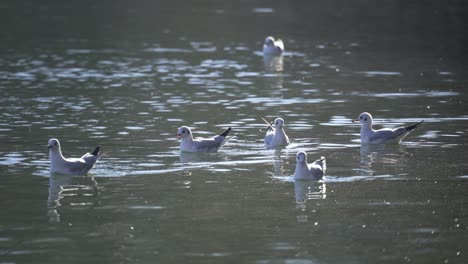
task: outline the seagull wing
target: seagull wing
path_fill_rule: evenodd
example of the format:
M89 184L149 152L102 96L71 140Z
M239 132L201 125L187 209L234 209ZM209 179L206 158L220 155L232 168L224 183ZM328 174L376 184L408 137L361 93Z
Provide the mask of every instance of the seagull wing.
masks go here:
M272 143L275 132L275 130L273 127L272 130L267 131L267 132L264 138L265 145L270 146Z
M373 131L375 132L369 137L371 143L379 143L386 142L399 139L400 140L401 140L417 127L424 122L422 121L419 122L405 127L398 127L393 129L385 128L377 130Z
M84 159L85 157L92 156L101 156L101 146L99 145L92 151L94 152L89 153L89 152L84 154L81 158Z
M323 165L322 161L316 161L313 163L308 165L309 171L312 176L316 179L322 179L325 171Z
M285 50L284 49L284 45L282 40L281 39L277 39L275 42L275 46L281 51Z
M315 161L310 165L315 167L319 166L317 167L324 172L325 172L326 168L326 160L324 156L321 157L321 158Z
M211 138L200 138L194 139L193 144L193 145L197 152L215 152L220 148L228 141L227 136L231 130L231 126L224 131L218 135Z
M99 159L101 155L97 156L91 154L89 155L81 158L85 161L86 164L91 165L91 169L96 164Z
M272 125L273 122L269 123L265 118L261 117L262 120L268 125L268 129L267 132L271 130L275 131L274 130L274 129Z
M81 174L89 168L89 169L92 168L92 165L88 164L85 159L81 158L67 158L69 159L65 159L65 168L71 173L77 174Z
M224 137L220 136L215 136L217 137L209 138L202 138L194 139L193 144L193 145L198 152L213 152L219 149L222 145L224 141Z
M99 145L92 151L94 152L84 154L80 159L84 161L87 165L88 168L89 166L89 169L93 168L101 156L102 155L101 150L101 146Z

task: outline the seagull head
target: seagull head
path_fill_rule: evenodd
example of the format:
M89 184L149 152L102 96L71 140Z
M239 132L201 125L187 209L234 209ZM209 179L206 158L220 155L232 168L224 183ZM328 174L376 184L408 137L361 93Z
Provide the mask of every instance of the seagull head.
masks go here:
M53 138L48 141L48 149L53 150L55 151L60 150L60 143L58 139L54 138Z
M284 120L281 118L276 118L274 121L274 125L275 129L281 129L284 125Z
M265 41L265 45L268 46L273 46L275 41L273 37L270 36L266 38Z
M301 151L297 153L296 156L296 161L299 163L306 162L307 160L307 154L305 152Z
M365 126L371 128L372 126L373 119L371 114L367 112L364 112L359 115L358 119L352 121L354 122L352 123L356 122L360 122L362 126Z
M190 128L186 127L188 126L183 126L179 128L178 129L178 133L177 131L176 137L180 139L183 139L187 137L191 136L191 132Z

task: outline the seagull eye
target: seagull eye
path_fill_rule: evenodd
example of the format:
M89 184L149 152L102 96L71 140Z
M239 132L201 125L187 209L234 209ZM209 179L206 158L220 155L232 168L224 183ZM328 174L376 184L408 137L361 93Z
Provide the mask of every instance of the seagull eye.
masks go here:
M364 117L360 116L359 119L362 120L362 118Z
M55 142L54 145L57 145L57 142Z
M364 121L367 121L367 118L364 118Z

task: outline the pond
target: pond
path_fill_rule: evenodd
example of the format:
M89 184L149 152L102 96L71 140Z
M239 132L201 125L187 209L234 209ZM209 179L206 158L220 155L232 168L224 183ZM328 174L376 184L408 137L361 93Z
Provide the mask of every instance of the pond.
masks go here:
M466 263L468 248L468 169L466 160L468 137L468 113L466 109L468 78L465 30L466 4L454 1L440 6L436 1L416 3L352 1L271 1L229 2L207 1L188 2L170 1L148 1L131 3L53 3L20 2L0 4L2 39L0 46L0 139L0 263L428 263ZM88 176L50 175L47 141L54 137L60 139L65 157L78 157L100 144L104 154ZM359 138L360 125L351 122L365 111L372 113L376 128L407 125L424 120L423 124L398 144L361 146ZM177 127L190 126L195 136L210 137L231 126L230 140L216 153L202 154L180 153ZM305 151L311 161L326 156L327 170L323 181L293 181L297 151ZM270 121L282 116L291 143L286 149L270 150L265 148L263 140L267 127L261 117ZM261 52L264 39L270 35L283 38L286 52L280 57L265 59Z

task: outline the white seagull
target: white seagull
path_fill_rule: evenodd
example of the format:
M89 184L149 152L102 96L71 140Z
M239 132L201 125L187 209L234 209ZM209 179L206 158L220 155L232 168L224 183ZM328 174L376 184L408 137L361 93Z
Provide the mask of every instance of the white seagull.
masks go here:
M276 118L274 121L274 127L271 126L266 120L262 118L268 125L269 127L264 138L265 146L270 149L289 145L290 141L283 128L284 124L284 120L281 118Z
M217 152L228 140L226 137L232 129L230 127L220 134L216 136L209 138L198 138L194 139L190 128L186 126L181 126L178 130L176 137L181 139L180 146L180 150L186 152Z
M284 50L284 45L282 40L280 39L275 40L273 37L270 36L266 38L263 47L263 55L265 55L276 56L281 55Z
M371 114L367 112L362 112L359 116L357 120L353 120L353 122L360 122L361 124L360 135L362 144L376 144L392 142L400 142L412 131L425 121L423 121L405 127L398 127L393 129L387 128L383 128L375 131L372 127L373 120Z
M301 151L296 154L296 166L294 174L294 180L318 180L322 179L325 173L326 169L326 159L322 155L321 159L315 161L311 164L307 164L307 154Z
M100 144L95 148L93 152L84 154L81 158L66 158L62 155L60 143L58 139L53 138L48 141L48 147L50 151L50 172L53 173L67 174L82 175L86 175L95 165L102 154L100 152L101 148Z

